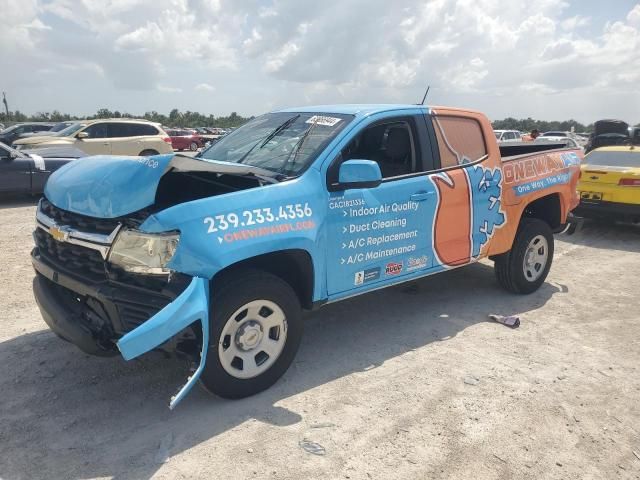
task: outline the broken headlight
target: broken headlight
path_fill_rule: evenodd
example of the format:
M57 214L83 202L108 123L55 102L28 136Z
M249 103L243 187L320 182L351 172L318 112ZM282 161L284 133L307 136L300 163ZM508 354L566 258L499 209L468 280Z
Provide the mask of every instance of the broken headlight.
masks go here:
M140 232L135 230L122 230L118 235L114 243L109 256L109 262L129 272L147 274L166 274L170 272L166 267L176 251L180 236L177 232L153 234Z

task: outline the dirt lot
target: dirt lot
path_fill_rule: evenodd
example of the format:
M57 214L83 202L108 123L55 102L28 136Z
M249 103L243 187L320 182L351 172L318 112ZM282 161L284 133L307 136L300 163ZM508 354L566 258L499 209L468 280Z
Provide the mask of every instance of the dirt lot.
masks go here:
M516 296L503 292L495 282L490 264L481 264L422 280L413 288L393 288L329 306L309 318L301 350L287 375L268 392L240 401L223 401L197 389L172 413L166 402L185 378L186 364L153 353L136 362L88 357L47 331L32 297L29 256L35 206L21 201L4 202L0 210L0 307L2 322L0 333L0 479L63 478L324 478L595 479L640 478L640 228L590 223L574 237L558 238L555 262L546 284L532 296ZM492 312L520 315L523 325L514 331L485 319Z

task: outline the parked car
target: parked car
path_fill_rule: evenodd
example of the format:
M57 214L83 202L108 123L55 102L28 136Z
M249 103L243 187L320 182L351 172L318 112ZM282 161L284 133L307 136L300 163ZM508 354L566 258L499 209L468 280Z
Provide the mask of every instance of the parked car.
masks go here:
M497 142L500 143L514 141L522 141L522 132L515 130L494 130L494 132Z
M75 121L62 121L64 122L59 122L53 125L53 126L50 130L35 132L30 132L21 134L18 138L26 138L34 136L49 136L53 135L58 132L61 131L77 122Z
M42 132L50 130L55 125L52 123L35 122L37 123L21 123L13 125L5 129L0 132L0 142L5 144L10 145L22 135L27 133Z
M158 124L143 120L121 119L101 119L78 122L51 136L32 137L14 141L15 149L24 150L54 146L71 145L89 155L135 155L146 156L173 152L171 139Z
M128 361L156 348L190 354L197 368L169 404L173 408L199 379L209 391L228 398L247 397L271 386L289 367L299 346L303 330L301 311L489 258L494 261L498 283L513 293L530 294L543 284L551 266L554 249L553 233L564 229L567 215L578 203L577 186L581 150L519 144L520 156L502 157L489 121L482 113L442 107L371 105L344 105L283 110L254 118L194 158L179 154L159 156L148 159L95 157L74 162L56 172L49 180L36 214L37 225L32 260L36 273L33 291L45 321L54 332L92 355L121 355Z
M615 146L628 144L630 141L629 130L629 126L626 122L619 120L606 119L597 121L594 124L594 130L585 149L587 153L594 149L606 146Z
M580 197L580 203L575 211L576 215L593 218L610 218L640 222L640 149L633 146L610 146L598 148L589 152L584 158L581 169L581 176L578 186Z
M173 149L181 151L187 149L191 151L195 151L204 146L205 140L199 134L195 134L185 130L175 130L171 129L166 131L171 139Z
M582 149L582 147L575 138L567 136L559 135L563 132L554 132L559 134L557 136L546 135L542 135L536 138L533 142L535 144L547 143L552 144L562 144L567 147L572 148L578 148Z
M0 194L14 193L38 194L42 193L46 182L51 173L55 171L63 165L84 155L82 152L72 147L68 147L45 149L34 149L27 154L16 150L0 142Z

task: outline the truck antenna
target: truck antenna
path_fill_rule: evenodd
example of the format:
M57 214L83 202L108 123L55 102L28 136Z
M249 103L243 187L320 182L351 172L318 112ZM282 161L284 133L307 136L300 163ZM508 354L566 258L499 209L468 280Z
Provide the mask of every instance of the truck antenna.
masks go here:
M420 105L424 105L430 89L430 85L428 85L428 86L421 102Z
M5 109L6 115L9 116L9 112L8 105L6 97L6 94L3 90L2 94L3 98L2 101L4 105Z

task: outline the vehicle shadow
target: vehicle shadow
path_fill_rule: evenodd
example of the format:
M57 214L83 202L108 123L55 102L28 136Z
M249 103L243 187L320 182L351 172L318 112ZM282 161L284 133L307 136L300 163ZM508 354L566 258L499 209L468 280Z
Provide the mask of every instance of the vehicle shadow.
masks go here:
M631 252L640 252L640 224L635 224L610 221L585 219L582 228L576 233L572 235L562 235L557 238L568 243L596 248L611 250L611 249Z
M533 295L519 296L502 291L493 279L492 266L478 264L329 305L307 318L305 336L296 360L284 377L269 390L248 399L229 401L212 396L197 388L172 412L167 409L167 399L185 380L186 369L181 361L164 359L160 354L149 354L139 361L125 362L119 358L102 359L87 356L46 330L21 336L0 344L0 362L4 367L0 382L3 394L0 436L0 471L3 478L151 478L166 458L187 450L247 421L255 420L279 427L291 425L318 417L318 412L296 412L276 405L282 400L350 374L375 369L389 359L428 345L451 339L468 327L488 321L487 314L516 315L539 308L561 289L547 282ZM492 328L506 328L493 323Z
M0 208L4 209L7 208L15 208L31 206L36 206L38 203L41 197L40 195L29 195L7 194L0 194Z

